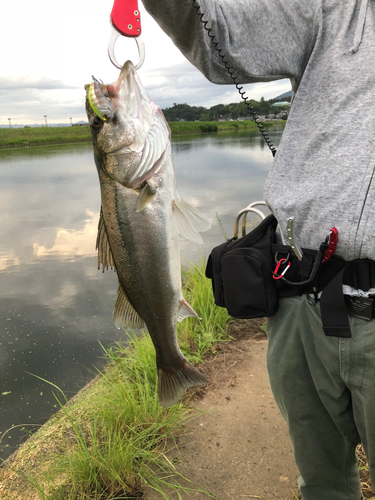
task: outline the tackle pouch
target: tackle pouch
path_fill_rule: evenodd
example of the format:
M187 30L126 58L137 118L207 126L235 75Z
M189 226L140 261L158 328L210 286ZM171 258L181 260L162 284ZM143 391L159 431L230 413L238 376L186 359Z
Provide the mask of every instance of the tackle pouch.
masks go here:
M274 260L272 245L276 243L276 232L277 220L271 213L253 230L243 237L230 240L214 248L209 257L206 269L206 275L212 282L215 304L227 308L229 314L233 317L243 319L270 316L276 313L278 306L278 291L276 282L273 278Z

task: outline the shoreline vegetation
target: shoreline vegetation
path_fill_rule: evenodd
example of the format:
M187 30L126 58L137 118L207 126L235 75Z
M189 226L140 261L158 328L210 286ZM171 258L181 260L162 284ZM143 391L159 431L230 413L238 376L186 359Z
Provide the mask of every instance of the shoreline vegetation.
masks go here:
M29 147L87 142L91 142L90 126L69 126L67 127L42 127L6 128L0 129L0 149L25 148ZM222 121L200 122L168 122L173 136L206 133L245 131L254 132L258 130L255 121ZM275 120L262 122L265 128L276 126L285 126L285 120Z
M176 436L188 422L201 415L189 402L196 389L187 391L181 402L168 409L160 407L157 398L157 378L154 347L149 336L146 332L142 336L131 335L127 346L118 343L112 347L103 351L107 363L104 369L75 396L69 402L57 386L45 380L46 390L51 390L61 408L12 455L0 465L0 500L103 500L138 499L142 497L145 490L158 492L160 499L181 498L191 492L198 492L202 500L214 497L179 472L179 463L169 459L170 452L177 448ZM179 346L188 360L199 367L200 363L210 362L216 354L216 344L235 340L227 332L229 321L235 325L242 320L231 320L226 310L214 305L210 281L205 276L203 263L183 270L183 286L185 298L203 319L187 318L178 325ZM362 446L357 449L363 498L374 499L369 480L369 472ZM301 500L291 492L290 499ZM12 432L10 428L1 438Z
M46 390L51 390L61 409L54 415L14 453L0 466L0 499L9 500L24 498L31 500L73 500L127 498L139 498L146 486L160 493L163 498L168 499L168 492L199 491L203 498L213 498L210 494L204 492L178 473L178 467L167 458L168 451L176 445L174 435L185 423L199 415L188 403L193 391L187 392L180 403L168 409L160 407L157 397L157 375L154 349L148 333L140 336L130 335L128 346L117 344L103 352L108 365L90 383L68 402L62 391L56 386L46 381ZM180 348L189 361L196 365L215 354L215 345L219 342L230 341L226 328L229 318L227 311L214 305L210 281L206 279L203 264L182 270L184 296L202 319L188 318L178 325L178 335Z

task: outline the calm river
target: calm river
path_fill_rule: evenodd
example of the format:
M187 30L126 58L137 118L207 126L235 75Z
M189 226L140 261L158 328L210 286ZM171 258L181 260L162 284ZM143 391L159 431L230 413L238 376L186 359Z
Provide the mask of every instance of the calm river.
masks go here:
M95 243L100 204L99 186L91 144L71 145L0 151L0 408L0 458L5 459L28 433L35 430L57 409L51 387L36 377L40 377L58 385L69 398L94 377L103 363L100 342L106 347L127 337L114 327L112 316L118 281L114 272L101 273L97 269ZM212 247L225 241L215 213L219 217L228 237L232 237L234 219L238 211L253 201L262 199L263 186L272 161L272 155L259 136L246 133L233 133L199 136L187 136L173 140L173 154L179 194L210 219L213 228L202 234L205 243L200 246L181 239L182 264L188 260L196 262L208 255ZM270 133L277 147L281 135L281 130L275 130ZM18 425L16 429L6 432L10 427Z

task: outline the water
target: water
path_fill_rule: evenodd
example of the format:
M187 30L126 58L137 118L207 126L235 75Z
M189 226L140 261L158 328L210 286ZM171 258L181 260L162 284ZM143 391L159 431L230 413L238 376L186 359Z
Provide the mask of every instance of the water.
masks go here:
M114 327L112 315L117 289L117 278L114 272L101 273L97 269L95 243L100 204L99 184L94 163L91 143L72 145L0 151L0 424L0 458L6 458L28 434L36 429L58 408L50 387L41 378L57 384L69 398L93 378L103 363L103 352L98 340L106 347L125 338L125 334ZM238 211L253 201L262 199L263 186L273 158L259 136L246 133L233 133L229 135L189 136L173 140L173 154L179 193L187 201L195 206L211 220L212 228L203 234L204 244L198 245L181 239L182 263L197 262L208 255L212 247L225 241L217 217L228 237L232 237L234 218ZM277 146L282 132L274 130L272 138ZM6 434L7 428L19 426Z

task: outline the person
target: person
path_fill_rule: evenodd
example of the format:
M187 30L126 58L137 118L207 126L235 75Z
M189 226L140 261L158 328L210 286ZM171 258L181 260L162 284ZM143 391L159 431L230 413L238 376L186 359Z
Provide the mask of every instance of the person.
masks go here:
M265 200L278 222L283 243L288 243L286 227L288 218L294 217L295 230L302 248L317 249L333 226L338 229L339 239L336 255L347 262L359 260L368 264L368 285L361 289L356 278L342 285L347 297L363 296L368 300L357 305L371 308L369 319L345 315L350 333L344 336L323 330L319 298L308 293L280 299L278 311L267 322L268 347L267 362L272 390L277 403L288 424L296 462L300 473L299 485L303 500L360 500L361 493L355 448L361 441L365 449L371 474L375 485L375 326L370 292L375 292L372 262L375 258L375 191L373 146L375 141L374 89L375 71L375 1L368 0L209 0L142 0L145 7L191 63L215 84L231 84L232 80L197 13L198 4L221 50L239 83L250 83L290 78L294 95L291 109L281 141L265 186Z

